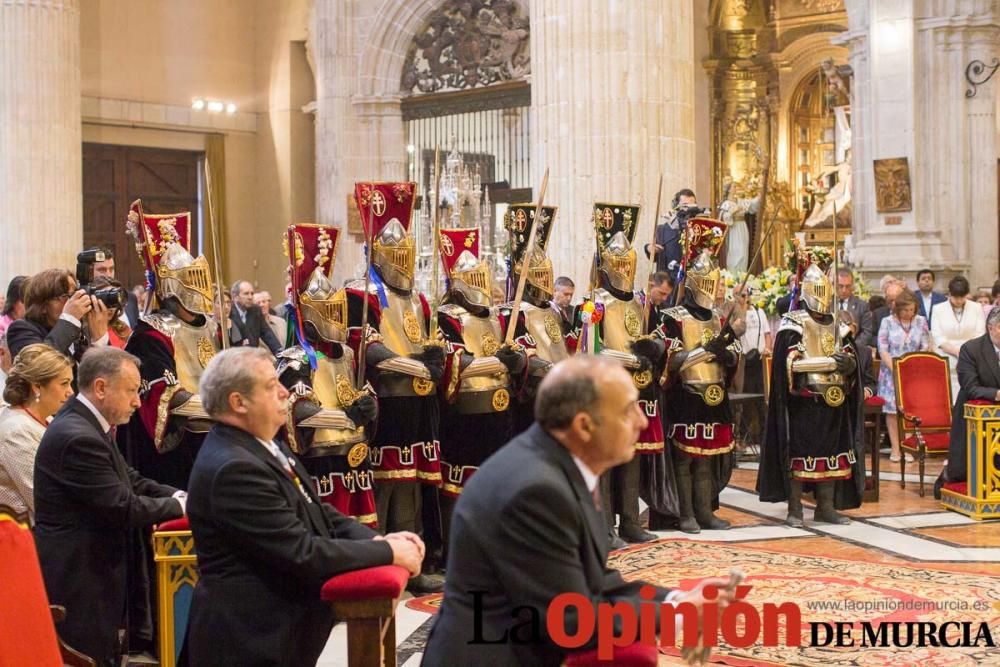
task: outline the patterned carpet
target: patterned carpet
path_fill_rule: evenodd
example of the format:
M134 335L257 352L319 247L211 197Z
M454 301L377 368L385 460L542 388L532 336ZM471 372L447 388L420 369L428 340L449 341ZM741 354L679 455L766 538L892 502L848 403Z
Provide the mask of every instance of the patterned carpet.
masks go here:
M880 562L876 559L847 559L773 551L751 545L687 540L664 540L613 554L609 564L620 569L627 579L640 579L671 587L690 588L701 578L714 575L725 576L731 566L741 568L748 576L746 583L753 587L745 600L760 610L764 603L797 602L802 612L803 643L801 647L763 647L759 643L744 649L721 646L713 653L712 662L739 667L762 665L904 666L909 665L958 667L980 665L1000 665L1000 648L924 647L861 647L861 622L904 622L973 622L973 638L981 621L989 624L995 642L1000 643L1000 577L988 572L957 572L931 565L910 565ZM809 622L831 623L842 621L855 623L853 648L810 647ZM440 594L407 601L409 607L434 614L440 604ZM667 655L678 656L678 650L666 649ZM960 636L959 629L947 636Z

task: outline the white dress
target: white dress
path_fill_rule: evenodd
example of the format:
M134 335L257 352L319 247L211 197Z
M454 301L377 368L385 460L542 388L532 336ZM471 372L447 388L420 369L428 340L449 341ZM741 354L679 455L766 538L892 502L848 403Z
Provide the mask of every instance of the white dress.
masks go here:
M748 213L756 213L759 206L759 197L752 199L741 198L733 199L728 199L720 205L720 215L722 220L730 225L726 240L726 269L735 275L748 270L750 236L748 227L744 219Z
M942 356L946 356L949 360L953 402L957 397L959 386L957 374L957 356L948 354L939 347L944 343L951 343L960 348L962 344L985 333L985 319L982 308L975 302L967 300L960 316L956 315L949 300L945 300L932 307L931 330L934 351Z
M0 412L0 505L6 505L18 512L28 512L33 521L34 506L33 485L34 459L45 428L21 408L5 407Z

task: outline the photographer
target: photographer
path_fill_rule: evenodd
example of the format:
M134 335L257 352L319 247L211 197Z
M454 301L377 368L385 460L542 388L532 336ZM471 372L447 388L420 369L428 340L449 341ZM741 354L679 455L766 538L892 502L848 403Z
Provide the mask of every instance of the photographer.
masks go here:
M85 261L92 262L92 267L89 274L93 280L104 278L112 281L116 281L116 270L114 254L111 246L102 248L92 248L84 251L78 255L78 272L81 268L81 264ZM134 329L138 323L140 314L139 297L134 291L127 291L126 296L127 301L121 312L117 317L125 322L130 329Z
M665 222L657 226L654 246L656 253L656 271L669 272L676 277L676 268L680 265L682 253L681 246L682 234L690 218L705 213L703 209L699 208L695 194L692 190L685 188L680 190L675 194L671 204L672 208L667 214ZM644 249L647 257L651 256L650 244L645 244Z
M24 293L25 317L12 323L8 329L7 338L11 355L15 357L22 348L34 343L44 343L78 361L86 348L92 345L106 345L109 339L108 328L113 312L98 298L81 289L70 272L62 269L49 269L32 276L26 283Z

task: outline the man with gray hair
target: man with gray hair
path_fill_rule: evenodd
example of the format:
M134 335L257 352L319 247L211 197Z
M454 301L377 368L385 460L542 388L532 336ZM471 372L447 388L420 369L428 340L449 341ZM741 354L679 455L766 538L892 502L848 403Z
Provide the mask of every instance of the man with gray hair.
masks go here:
M188 642L191 665L249 664L315 665L335 622L331 607L320 600L320 589L326 580L337 573L392 563L404 567L412 575L419 574L425 547L413 533L391 533L383 537L320 500L304 467L276 435L287 419L287 389L280 383L269 353L257 347L228 349L212 358L200 380L200 393L206 412L217 422L205 440L191 473L189 515L201 572L191 607Z
M254 302L254 292L253 285L245 280L238 280L232 286L230 290L233 306L229 314L230 324L229 331L230 341L233 347L245 346L258 347L262 341L275 356L282 350L282 346L266 319L266 314Z
M78 368L79 395L69 399L45 431L35 460L35 541L50 603L65 606L68 614L58 630L64 640L102 665L110 664L114 655L118 632L126 614L127 574L141 563L134 530L184 515L185 492L144 478L127 465L114 442L114 428L128 422L139 401L140 374L138 358L112 346L88 348Z
M625 582L620 573L607 567L608 535L600 506L599 475L635 457L634 443L647 421L630 374L619 363L590 356L577 356L555 364L540 384L535 405L536 423L489 458L468 483L454 510L443 602L430 634L423 658L423 666L482 664L561 665L568 652L544 632L544 623L539 623L541 636L525 639L519 631L528 629L530 618L542 619L555 596L565 593L580 594L593 603L624 603L639 611L641 582ZM690 592L682 593L656 587L656 599L702 605L704 585L724 586L722 579L708 579ZM563 624L570 637L577 634L576 608L568 609ZM720 608L732 597L723 589L719 594Z

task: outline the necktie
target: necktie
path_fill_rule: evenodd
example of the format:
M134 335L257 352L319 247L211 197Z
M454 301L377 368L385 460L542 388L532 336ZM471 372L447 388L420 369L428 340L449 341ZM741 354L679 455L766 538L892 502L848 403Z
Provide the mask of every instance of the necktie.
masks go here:
M591 492L592 499L595 507L599 512L603 511L602 506L600 489L600 485L598 483Z

